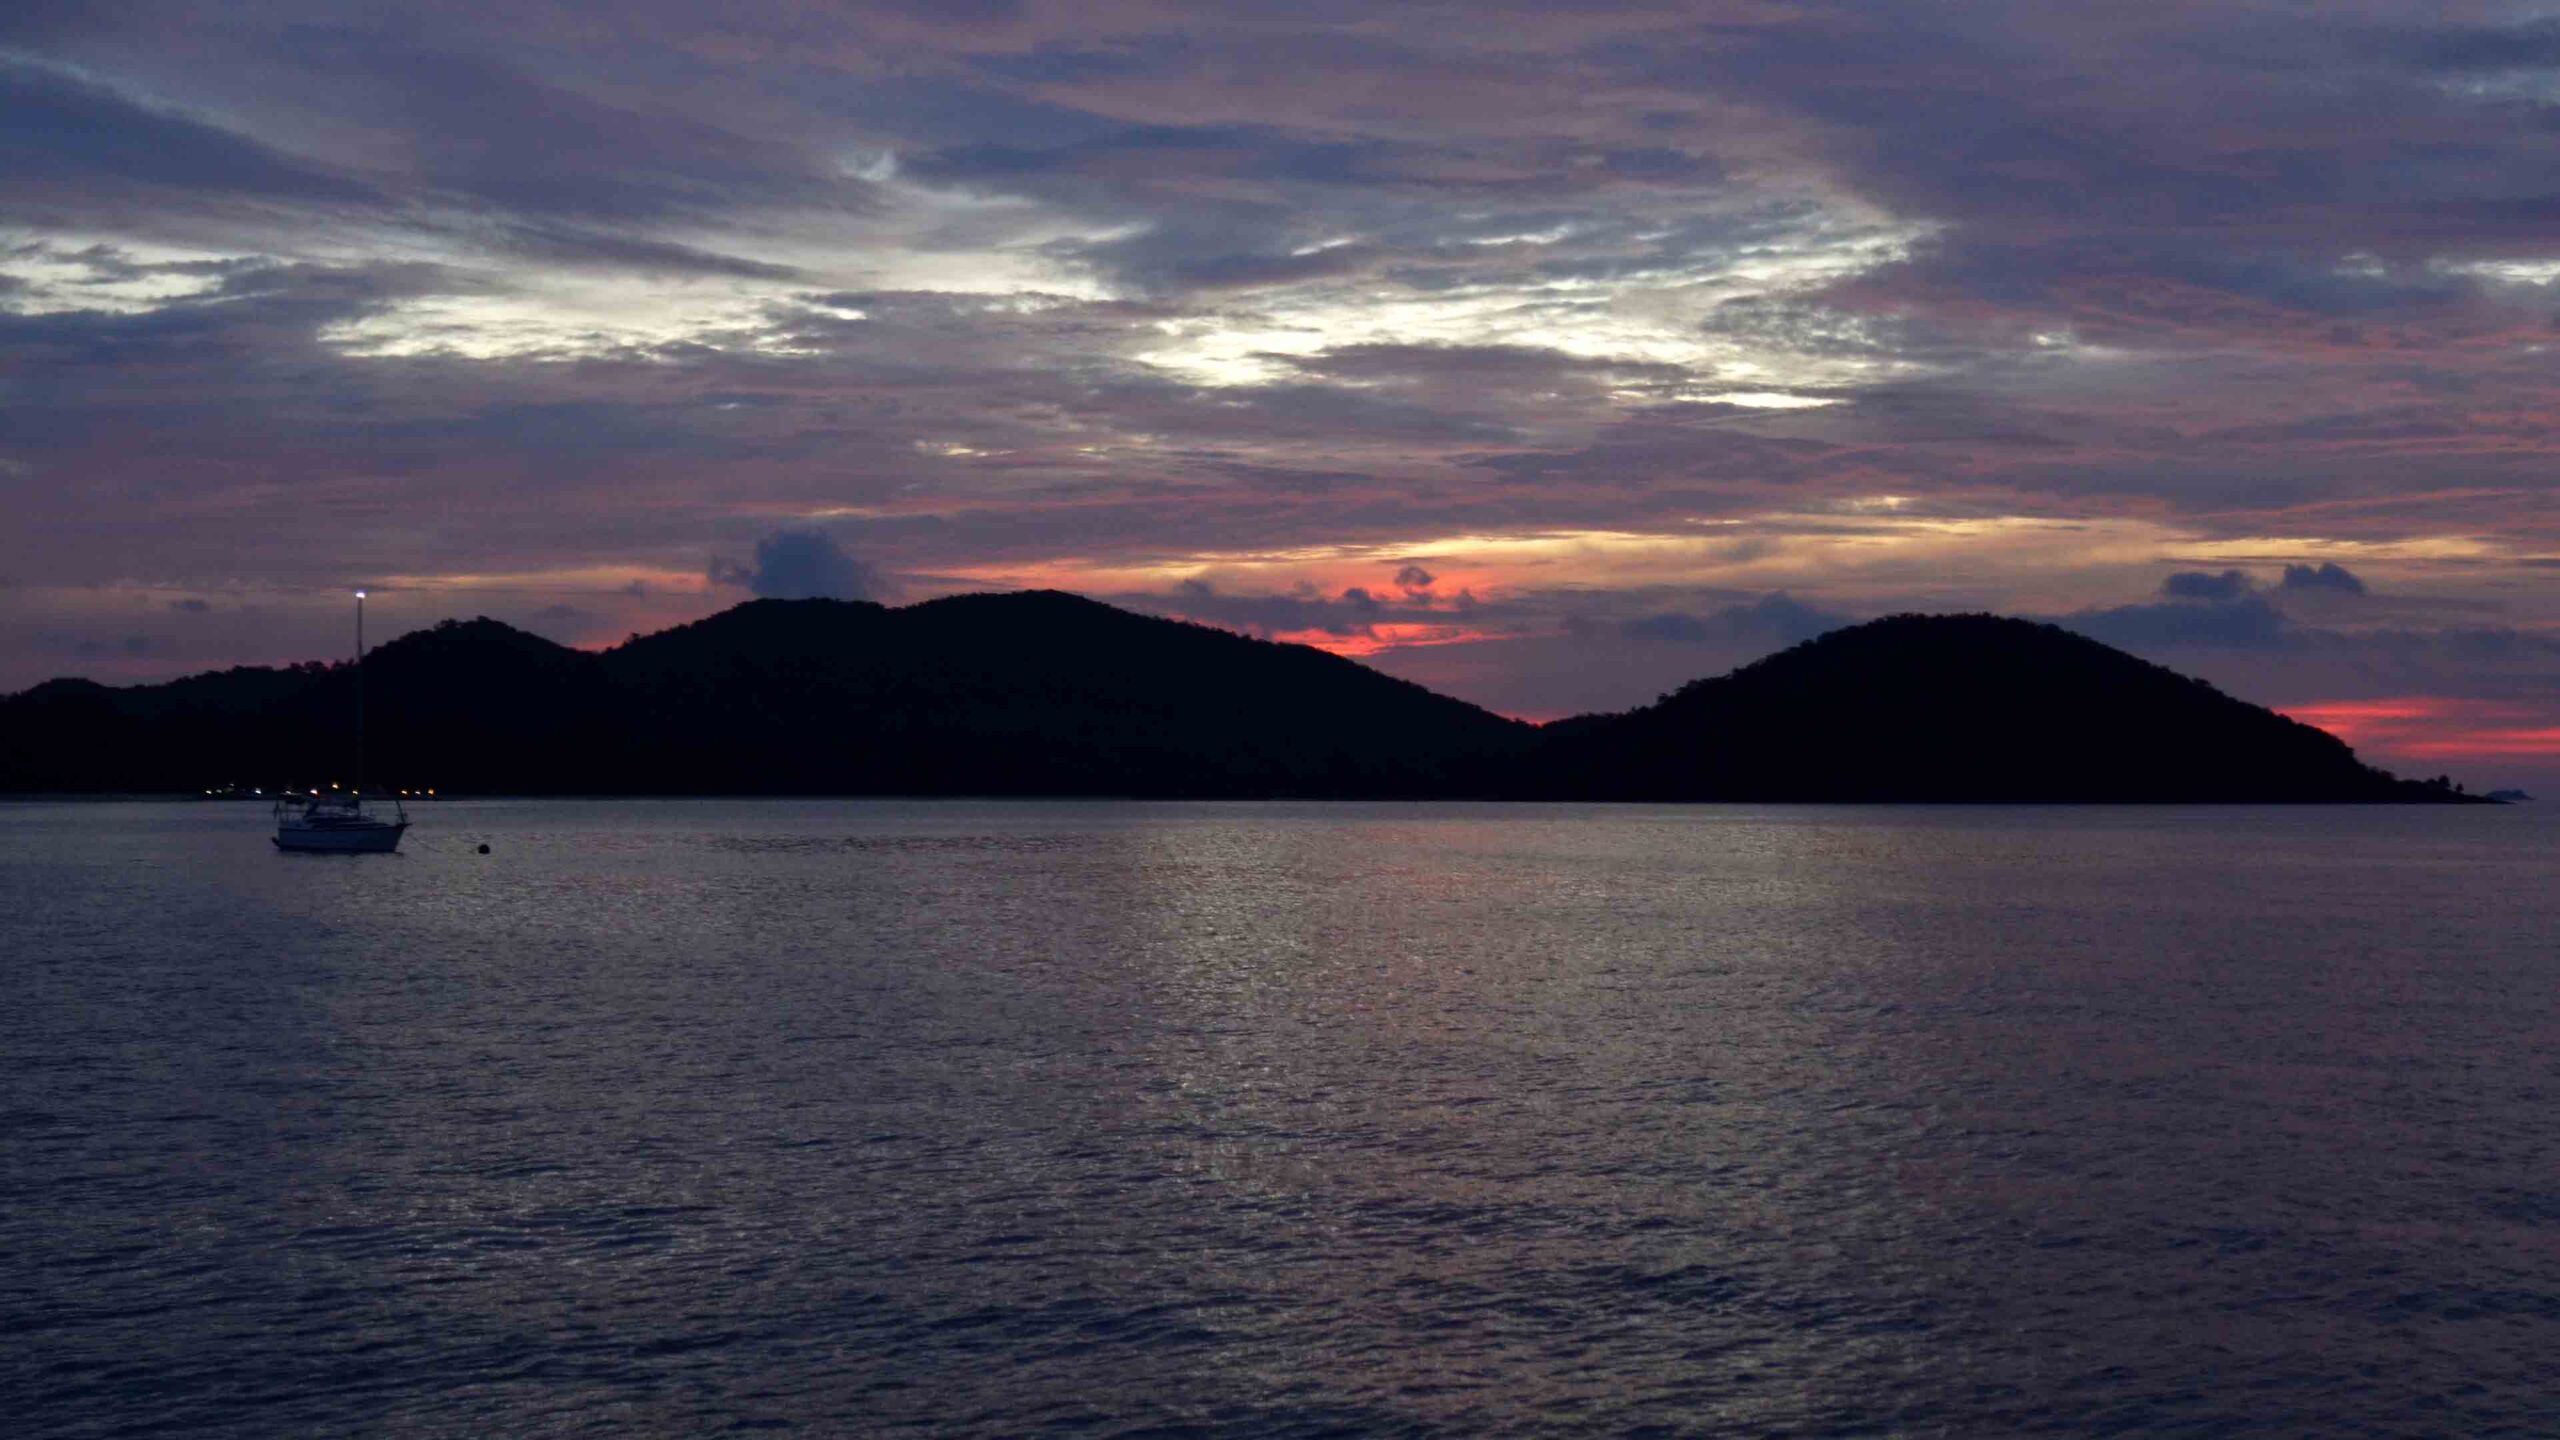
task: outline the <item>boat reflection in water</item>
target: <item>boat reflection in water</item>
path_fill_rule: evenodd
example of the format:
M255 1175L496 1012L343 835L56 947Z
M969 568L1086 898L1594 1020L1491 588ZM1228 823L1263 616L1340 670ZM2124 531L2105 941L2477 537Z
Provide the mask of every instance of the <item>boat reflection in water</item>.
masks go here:
M368 811L359 794L317 794L279 797L274 808L277 828L273 843L281 850L346 853L392 853L410 823L400 802L393 798L390 818Z

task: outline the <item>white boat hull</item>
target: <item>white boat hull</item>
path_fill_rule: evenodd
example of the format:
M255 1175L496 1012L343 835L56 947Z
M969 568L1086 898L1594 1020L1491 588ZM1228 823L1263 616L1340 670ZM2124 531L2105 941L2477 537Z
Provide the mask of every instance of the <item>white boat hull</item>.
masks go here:
M280 826L274 838L274 843L280 850L331 853L393 853L407 827L407 822L393 823L310 827L298 826Z

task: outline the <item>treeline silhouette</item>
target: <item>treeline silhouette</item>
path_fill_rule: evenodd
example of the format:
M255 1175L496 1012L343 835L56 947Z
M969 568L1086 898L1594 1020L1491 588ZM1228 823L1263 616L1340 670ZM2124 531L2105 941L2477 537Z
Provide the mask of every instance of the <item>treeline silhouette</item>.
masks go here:
M365 664L371 789L435 788L442 794L804 794L1844 801L2347 801L2456 799L2450 787L2399 781L2360 762L2335 738L2058 628L1986 616L1897 617L1837 632L1634 711L1530 727L1320 651L1132 613L1056 591L958 596L894 610L866 602L760 600L592 655L486 620L444 623L381 645ZM211 787L355 783L353 665L241 668L125 689L61 679L0 700L0 791L196 793Z
M367 747L373 789L434 786L441 793L842 793L1193 796L1423 796L1465 790L1533 742L1533 729L1320 651L1135 614L1056 591L959 596L895 610L866 602L760 600L593 655L485 619L443 624L381 645L366 660ZM240 669L128 690L57 680L0 703L0 787L23 791L199 791L212 785L353 784L354 667Z
M2364 763L2337 737L2055 625L1987 615L1898 615L1829 633L1720 677L1695 681L1648 707L1622 714L1579 717L1547 727L1536 777L1545 794L1590 799L1682 801L2077 802L2262 802L2466 800L2450 782L2410 783Z

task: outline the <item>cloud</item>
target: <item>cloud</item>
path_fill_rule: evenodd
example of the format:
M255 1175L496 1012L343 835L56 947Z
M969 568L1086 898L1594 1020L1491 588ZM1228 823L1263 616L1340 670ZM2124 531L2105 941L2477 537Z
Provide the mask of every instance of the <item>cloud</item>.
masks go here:
M1436 576L1419 564L1407 564L1399 569L1393 576L1395 585L1409 592L1428 591L1436 582Z
M1900 606L2047 611L2272 685L2336 685L2419 666L2447 687L2541 683L2530 647L2330 641L2302 620L2351 613L2360 628L2490 612L2522 633L2560 632L2554 407L2548 75L2557 26L2388 0L2340 16L2255 4L2173 12L2090 6L1519 6L1455 28L1426 11L1126 6L626 7L610 37L544 7L422 6L393 21L328 8L20 4L0 9L0 350L17 362L0 394L0 568L25 580L0 624L0 685L32 673L32 632L114 638L135 590L227 597L186 639L255 660L282 643L255 628L348 571L419 576L460 611L527 615L563 596L602 629L654 628L745 592L876 591L860 562L723 557L721 592L694 583L720 541L859 516L861 541L942 587L1052 583L1278 633L1340 638L1525 713L1617 702L1803 634L1766 596L1828 618ZM2389 578L2390 596L2358 601L2359 575L2300 559L2332 553Z
M654 276L727 277L776 280L802 280L808 277L801 267L714 252L676 242L622 234L603 229L553 222L526 222L484 234L490 242L511 254L565 264Z
M2236 600L2254 590L2254 581L2241 570L2229 569L2216 574L2201 572L2178 572L2166 577L2160 587L2160 594L2168 599L2225 602Z
M1400 601L1376 595L1365 587L1350 586L1329 597L1308 587L1296 594L1228 594L1206 581L1196 579L1182 582L1170 596L1114 596L1113 600L1166 611L1203 623L1226 627L1265 637L1281 635L1320 635L1346 639L1373 635L1378 622L1399 611ZM1414 596L1417 607L1429 605L1429 596Z
M261 50L259 62L297 77L309 98L338 114L386 126L399 136L412 174L438 193L466 196L511 217L571 217L622 224L782 205L815 205L854 211L866 205L871 185L783 137L740 132L715 108L663 104L647 87L581 85L494 47L477 53L426 30L309 25L289 27Z
M2263 597L2252 593L2229 598L2132 605L2087 611L2055 618L2052 622L2103 642L2140 653L2189 648L2234 649L2271 652L2298 648L2302 642L2285 616Z
M95 215L117 211L154 191L164 204L239 206L260 200L336 204L379 200L375 189L241 135L170 110L152 107L72 73L0 54L0 194L41 215Z
M1776 649L1786 648L1851 623L1850 617L1809 606L1782 592L1703 614L1669 612L1650 614L1619 622L1618 630L1628 638L1677 644Z
M144 634L126 634L110 640L47 631L34 637L34 646L40 653L86 660L117 658L132 659L163 653L167 647L158 638Z
M199 614L210 612L213 607L209 602L200 598L188 597L167 602L167 608L182 613Z
M2316 566L2300 565L2286 565L2279 589L2289 592L2314 591L2355 596L2367 595L2367 586L2362 579L2340 565L2325 562Z
M742 587L758 598L878 600L890 593L881 576L870 565L846 552L827 534L813 530L781 530L758 540L751 565L714 560L708 575L715 584Z

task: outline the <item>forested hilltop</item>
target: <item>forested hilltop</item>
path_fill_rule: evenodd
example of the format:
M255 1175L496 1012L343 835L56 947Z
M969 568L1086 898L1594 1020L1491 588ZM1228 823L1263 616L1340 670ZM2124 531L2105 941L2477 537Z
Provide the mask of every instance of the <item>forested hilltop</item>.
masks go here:
M484 619L444 624L381 645L365 662L367 741L374 789L435 786L441 793L843 793L1191 796L1388 796L1443 794L1478 783L1534 744L1534 729L1320 651L1137 614L1054 591L952 597L903 608L830 600L759 600L592 655ZM343 664L323 668L241 669L124 690L60 680L0 702L0 787L22 791L200 791L208 786L352 783L355 671Z
M1129 612L1055 591L960 596L894 609L864 602L760 600L596 654L570 649L487 619L442 624L381 645L365 665L371 787L438 789L441 794L805 794L1836 801L2430 801L2468 798L2366 767L2336 738L2055 627L1985 616L1895 617L1836 632L1634 711L1530 727L1317 650ZM0 790L24 793L180 792L354 782L355 668L343 664L229 670L132 688L61 679L0 700Z
M2058 626L1986 615L1901 615L1831 632L1723 676L1698 680L1638 711L1560 721L1544 730L1536 776L1545 793L1584 799L1662 800L1958 802L2291 802L2468 800L2452 787L2404 781L2363 763L2335 736Z

